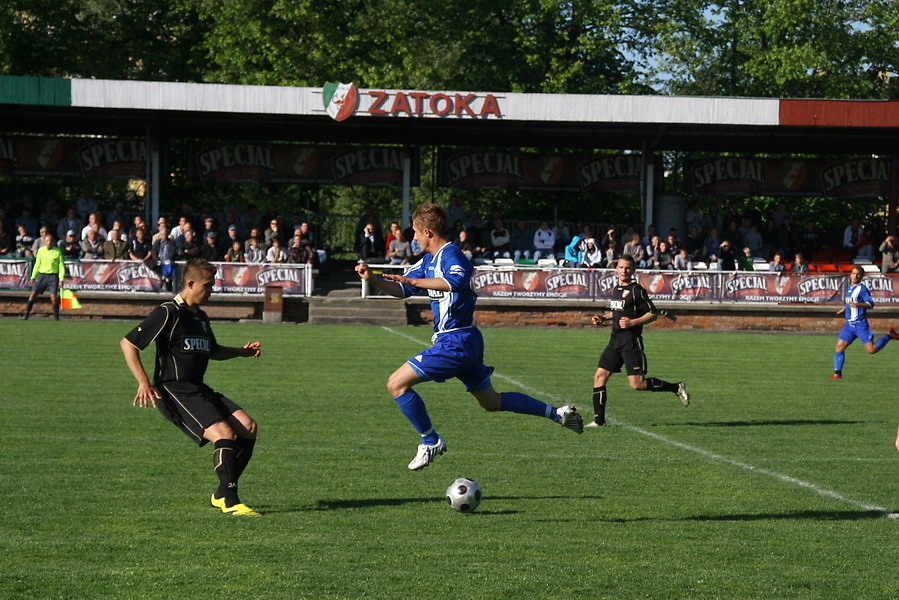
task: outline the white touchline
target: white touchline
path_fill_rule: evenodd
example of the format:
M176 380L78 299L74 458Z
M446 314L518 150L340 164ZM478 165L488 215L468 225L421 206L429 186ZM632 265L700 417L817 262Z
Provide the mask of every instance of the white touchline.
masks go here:
M890 512L887 508L848 498L836 492L797 478L742 462L717 453L684 443L673 439L641 428L616 419L608 419L609 422L629 430L681 449L698 454L708 459L755 473L761 474L781 481L799 486L809 490L820 496L834 499L867 511L881 513L889 519L899 520L899 513ZM562 402L560 398L548 393L538 390L502 374L494 373L493 377L501 379L536 396L549 398L557 403ZM420 345L428 346L425 342L404 333L385 326L385 330Z

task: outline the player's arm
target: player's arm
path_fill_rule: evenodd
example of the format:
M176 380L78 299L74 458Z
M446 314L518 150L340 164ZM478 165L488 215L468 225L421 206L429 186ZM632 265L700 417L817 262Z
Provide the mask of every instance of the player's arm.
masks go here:
M150 383L148 377L140 359L140 350L124 337L120 342L120 346L127 366L138 383L138 389L133 401L133 405L143 407L150 405L156 408L156 400L162 396L159 393Z
M450 283L441 277L433 278L412 278L399 274L385 274L383 278L396 283L401 286L406 285L422 289L442 291L452 291Z
M591 319L593 325L596 326L602 325L606 321L613 319L613 313L610 311L604 311L606 312L594 314Z
M261 343L257 341L247 343L241 347L216 346L215 351L209 356L214 360L225 360L242 357L257 357L261 356Z
M383 292L395 297L400 298L406 297L404 291L401 285L382 276L373 272L368 264L362 263L356 266L355 270L361 279L376 287Z

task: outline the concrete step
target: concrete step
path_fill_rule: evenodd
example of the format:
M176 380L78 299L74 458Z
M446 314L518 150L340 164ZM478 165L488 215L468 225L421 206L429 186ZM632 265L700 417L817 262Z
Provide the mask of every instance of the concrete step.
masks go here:
M405 303L397 299L362 299L358 297L340 297L329 296L325 297L309 297L309 324L355 324L393 326L406 325L407 319Z

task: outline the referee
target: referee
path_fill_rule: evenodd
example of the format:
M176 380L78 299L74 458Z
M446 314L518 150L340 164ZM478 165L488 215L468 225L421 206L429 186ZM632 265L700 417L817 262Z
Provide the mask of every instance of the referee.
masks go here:
M163 303L119 342L127 365L139 385L133 402L135 406L146 407L151 404L198 445L213 444L213 466L220 485L209 501L212 506L234 516L260 516L257 512L241 502L238 496L238 480L249 462L255 445L257 430L256 422L235 402L204 384L204 376L210 359L225 360L240 357L260 357L260 342L251 342L241 347L219 346L211 329L209 318L200 307L207 302L212 290L216 268L202 258L187 261L183 274L181 292L170 301ZM156 344L154 379L151 384L138 354L152 342Z
M65 267L61 250L53 242L53 235L48 233L43 238L44 245L39 248L35 256L35 261L30 280L32 287L32 291L28 299L25 311L22 317L25 320L29 319L34 302L37 296L44 291L49 291L55 321L60 319L58 291L65 278Z
M612 331L610 341L600 357L594 377L593 402L594 408L594 421L588 427L605 426L606 383L612 373L620 372L624 365L632 389L656 392L670 392L676 394L685 406L689 405L690 397L683 382L671 383L655 378L646 378L647 363L643 345L642 332L643 326L656 320L660 314L650 299L646 290L634 280L635 264L633 257L626 255L619 258L615 267L618 283L612 294L609 311L592 316L593 325L599 325L607 320L611 321Z

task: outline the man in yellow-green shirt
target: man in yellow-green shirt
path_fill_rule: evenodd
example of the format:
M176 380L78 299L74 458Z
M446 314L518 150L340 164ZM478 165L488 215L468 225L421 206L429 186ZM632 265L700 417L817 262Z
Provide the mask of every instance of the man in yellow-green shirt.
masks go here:
M53 242L53 234L46 234L43 239L44 245L36 252L35 261L31 276L32 291L29 297L23 319L28 319L36 297L45 290L49 291L55 320L59 320L59 306L58 291L65 278L65 268L61 251Z

